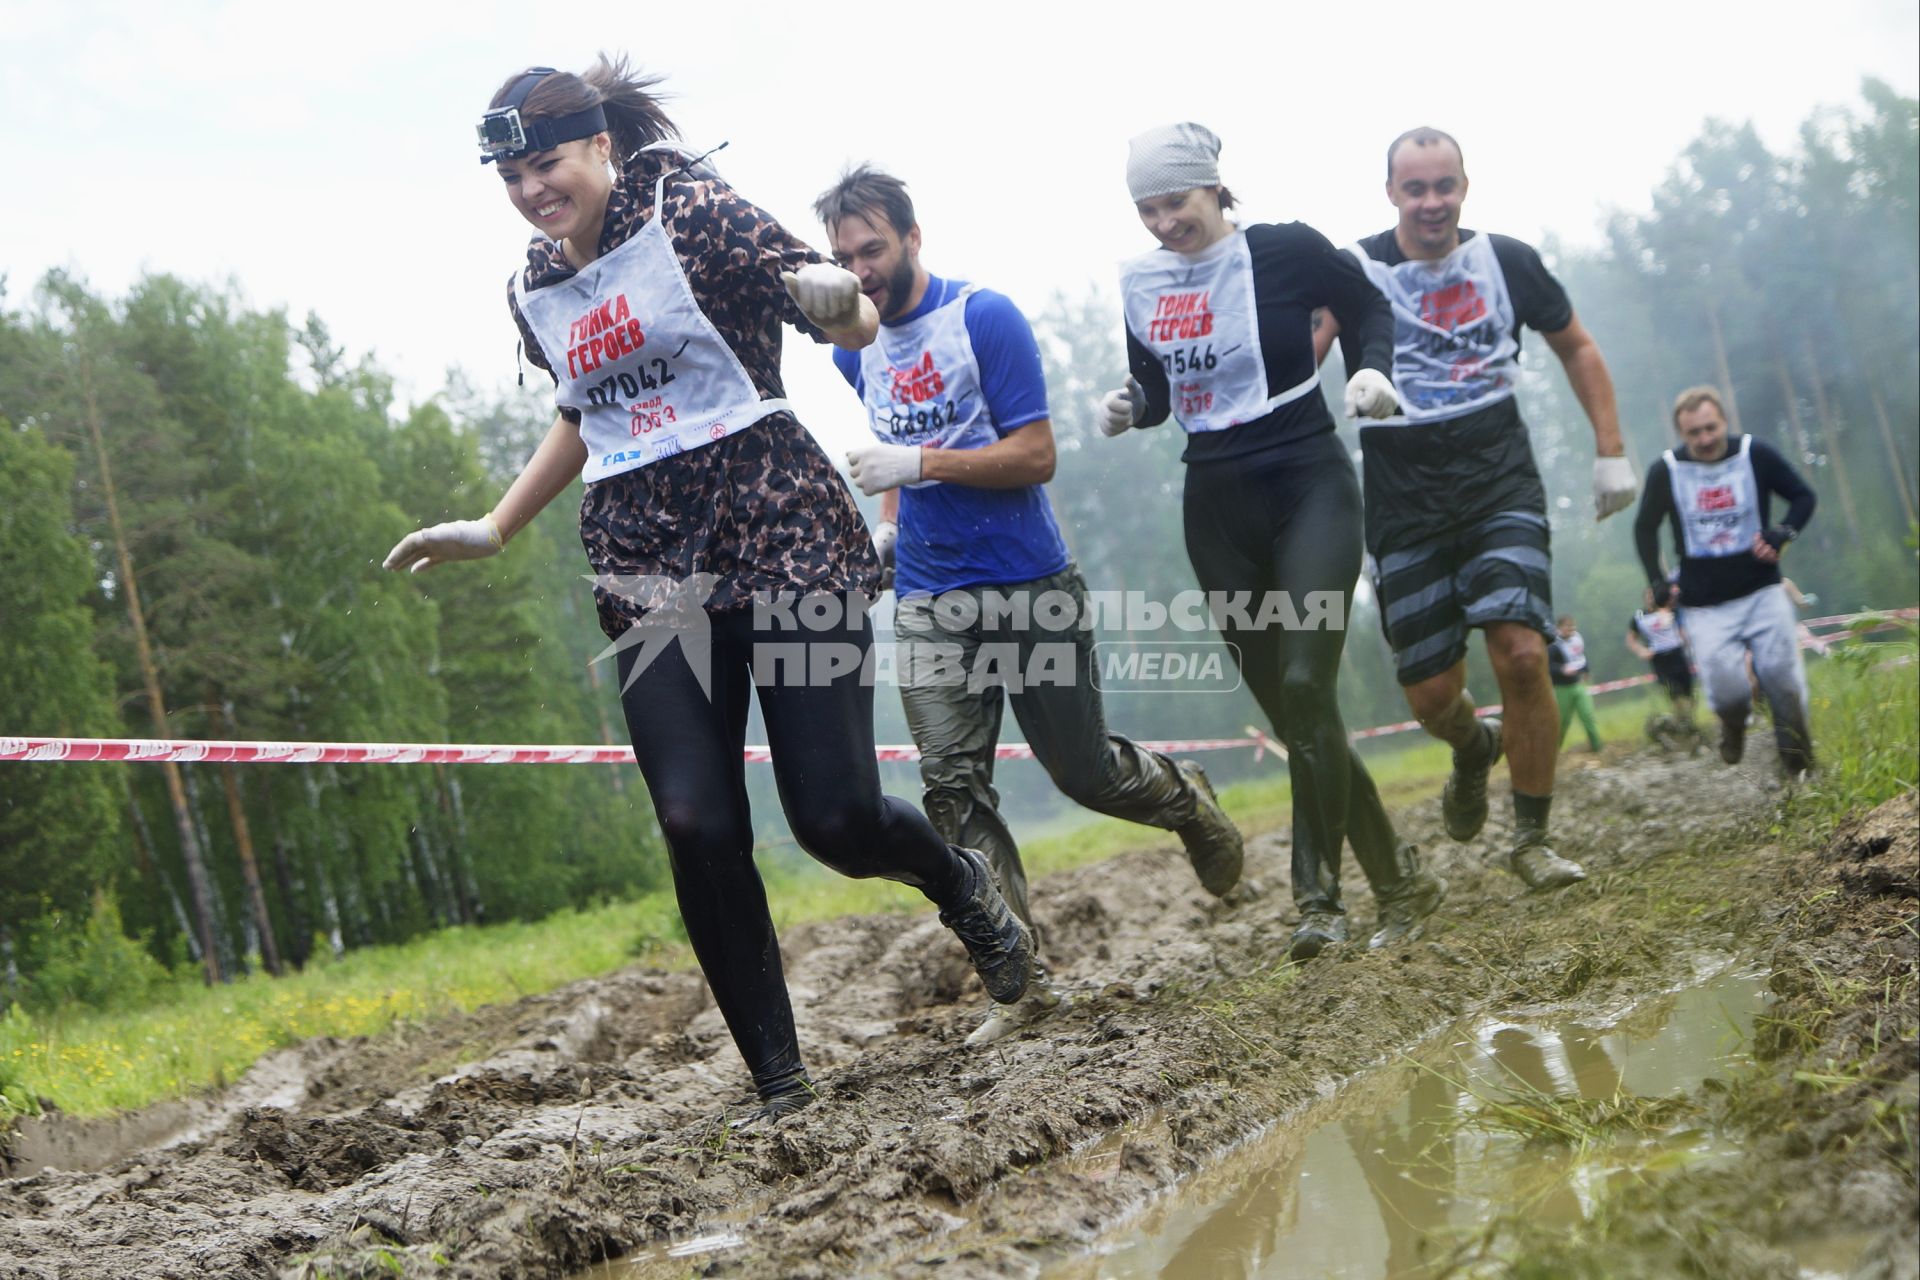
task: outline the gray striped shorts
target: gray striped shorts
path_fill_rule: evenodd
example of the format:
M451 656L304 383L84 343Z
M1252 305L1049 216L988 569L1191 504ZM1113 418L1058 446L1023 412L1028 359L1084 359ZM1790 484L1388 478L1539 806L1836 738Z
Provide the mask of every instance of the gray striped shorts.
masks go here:
M1552 616L1550 534L1546 517L1526 510L1497 513L1479 524L1447 536L1386 553L1375 564L1374 587L1386 636L1395 656L1398 681L1406 687L1447 671L1466 656L1468 630L1501 621L1527 625L1551 640L1555 635Z

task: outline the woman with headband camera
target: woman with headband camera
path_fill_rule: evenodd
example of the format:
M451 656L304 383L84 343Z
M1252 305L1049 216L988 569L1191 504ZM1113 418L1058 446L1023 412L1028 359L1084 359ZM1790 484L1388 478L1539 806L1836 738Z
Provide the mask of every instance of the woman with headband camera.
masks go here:
M510 203L536 230L507 299L530 360L554 376L558 414L543 442L491 513L410 533L386 558L386 567L415 569L496 554L578 475L586 482L580 521L603 631L614 641L630 738L668 848L677 897L691 944L763 1102L754 1118L773 1121L812 1100L763 885L755 867L743 759L750 696L759 699L783 807L795 838L815 858L847 876L889 878L921 889L965 946L991 997L1017 1001L1032 973L1031 937L1005 904L981 855L944 843L918 809L881 793L873 739L867 606L880 581L874 546L842 480L785 402L778 370L782 321L815 340L857 350L874 340L878 317L852 274L830 264L683 148L648 79L603 56L583 76L535 67L503 83L480 124L481 161L495 165Z

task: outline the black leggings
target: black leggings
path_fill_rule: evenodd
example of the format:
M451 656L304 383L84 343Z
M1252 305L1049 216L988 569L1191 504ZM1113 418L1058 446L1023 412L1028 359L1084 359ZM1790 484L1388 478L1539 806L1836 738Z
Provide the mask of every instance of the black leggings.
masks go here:
M940 906L955 905L971 886L966 868L918 809L881 793L875 753L872 684L862 679L860 663L870 657L871 635L865 612L839 601L840 623L828 630L756 631L752 608L710 613L710 698L688 662L683 634L655 652L656 644L630 646L619 654L622 702L636 756L668 847L676 894L690 942L731 1033L763 1097L791 1088L803 1071L776 938L756 863L743 756L750 694L758 693L783 810L796 840L809 854L840 873L857 878L882 877L915 886ZM755 672L755 639L763 642Z
M1302 911L1341 911L1339 876L1341 846L1348 838L1375 892L1394 883L1396 836L1365 766L1349 742L1336 697L1345 622L1362 558L1362 500L1352 464L1332 431L1303 441L1249 457L1189 464L1183 501L1187 549L1200 586L1209 593L1251 593L1244 622L1230 615L1219 620L1224 637L1234 648L1244 679L1287 750L1293 801L1292 867L1294 900ZM1337 593L1339 628L1290 629L1281 625L1258 626L1260 606L1267 592L1285 592L1299 617L1311 621L1309 592Z

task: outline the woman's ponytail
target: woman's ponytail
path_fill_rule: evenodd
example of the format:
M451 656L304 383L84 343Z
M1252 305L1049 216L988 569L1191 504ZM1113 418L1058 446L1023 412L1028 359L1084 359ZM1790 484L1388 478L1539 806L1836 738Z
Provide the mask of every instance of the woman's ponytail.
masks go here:
M570 115L597 105L604 109L616 163L623 163L647 144L678 137L680 132L662 108L663 96L651 92L663 77L634 72L625 54L612 57L603 52L583 75L560 71L545 77L528 95L520 110L526 121ZM517 72L497 90L489 106L500 107L525 74Z
M628 58L623 54L611 59L603 51L582 78L600 97L608 122L617 161L624 161L648 144L678 137L678 129L663 110L662 96L650 91L664 78L657 75L642 75L630 69Z

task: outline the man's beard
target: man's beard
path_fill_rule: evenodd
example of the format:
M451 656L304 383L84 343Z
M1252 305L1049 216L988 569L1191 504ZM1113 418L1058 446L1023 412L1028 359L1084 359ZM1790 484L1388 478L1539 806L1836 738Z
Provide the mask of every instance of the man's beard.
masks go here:
M903 255L900 265L886 283L888 312L880 317L884 321L891 321L903 315L908 311L914 280L914 262Z

